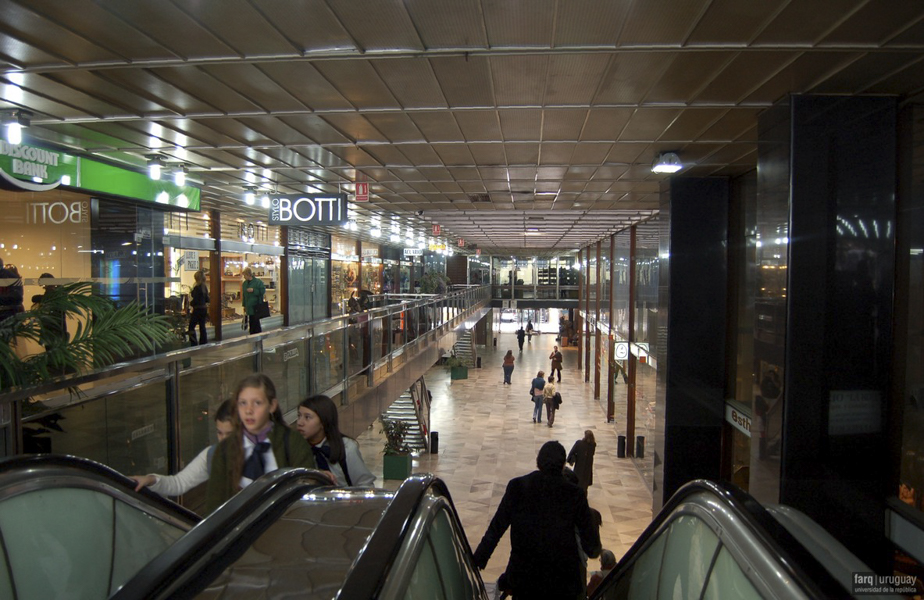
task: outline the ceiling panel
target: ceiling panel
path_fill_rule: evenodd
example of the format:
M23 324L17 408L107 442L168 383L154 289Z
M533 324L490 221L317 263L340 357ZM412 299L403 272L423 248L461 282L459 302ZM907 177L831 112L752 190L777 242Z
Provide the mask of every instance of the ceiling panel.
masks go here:
M0 2L0 60L26 67L26 73L0 67L0 108L21 107L35 114L27 134L42 143L140 169L151 151L188 161L203 189L204 207L246 212L238 200L246 169L269 169L279 189L303 190L308 181L329 192L360 178L374 183L370 210L407 217L424 209L428 218L463 215L467 240L485 249L514 248L553 253L569 244L588 244L657 210L659 185L668 177L649 172L657 152L676 150L687 165L682 175L735 176L756 168L756 121L761 111L790 93L893 94L902 99L924 97L924 3L880 0L836 0L740 2L729 0L571 0L567 3L550 0L214 0L147 2L72 0L64 12L54 0ZM523 236L526 215L555 214L554 235Z

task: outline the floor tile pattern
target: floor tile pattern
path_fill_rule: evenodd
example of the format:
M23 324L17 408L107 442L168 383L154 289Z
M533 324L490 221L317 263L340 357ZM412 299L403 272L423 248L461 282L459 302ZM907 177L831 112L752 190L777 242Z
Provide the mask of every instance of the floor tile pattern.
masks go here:
M554 427L532 423L533 404L528 395L531 380L540 369L548 371L550 364L548 357L555 343L553 334L537 335L518 353L514 333L500 333L497 347L479 348L483 369L469 369L469 379L450 380L448 370L437 365L424 377L433 396L431 411L432 430L439 432L439 453L426 455L414 460L414 473L434 473L447 483L472 548L477 546L504 493L508 480L534 470L537 451L547 440L559 440L568 451L586 428L594 431L597 447L594 465L594 483L588 491L589 504L602 514L601 537L604 548L609 548L620 558L652 520L651 494L631 459L617 459L617 428L607 423L601 402L593 398L593 384L584 382L577 368L577 349L563 348L564 366L561 384L556 384L563 397L562 409L557 413ZM364 458L381 486L394 490L400 482L382 480L382 436L377 423L358 438ZM486 583L493 582L504 570L509 553L509 532L501 541L483 574ZM512 348L517 359L511 385L503 385L502 356ZM598 568L598 562L592 559L590 569Z

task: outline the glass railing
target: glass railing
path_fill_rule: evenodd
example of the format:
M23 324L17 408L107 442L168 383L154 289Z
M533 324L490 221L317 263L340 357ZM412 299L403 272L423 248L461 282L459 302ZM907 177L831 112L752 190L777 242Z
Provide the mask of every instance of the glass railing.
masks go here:
M124 473L176 472L180 465L188 464L201 449L216 441L211 417L242 376L263 371L274 381L282 410L292 421L299 401L313 394L325 394L347 406L420 351L423 345L443 334L438 330L444 325L452 327L490 302L490 286L455 291L443 296L381 296L375 309L322 321L288 327L257 335L199 346L116 365L79 376L62 377L30 388L10 390L0 395L0 457L28 453L68 454L92 459Z

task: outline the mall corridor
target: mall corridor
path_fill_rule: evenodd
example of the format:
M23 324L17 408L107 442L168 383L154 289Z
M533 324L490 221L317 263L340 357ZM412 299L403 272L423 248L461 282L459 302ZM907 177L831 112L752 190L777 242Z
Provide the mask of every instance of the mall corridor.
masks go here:
M439 453L414 459L414 473L433 473L447 482L472 548L476 547L502 498L508 480L535 470L537 450L548 440L559 440L568 451L586 429L593 430L597 443L594 467L594 482L588 493L590 506L601 512L603 522L601 533L603 547L612 550L618 558L631 546L652 519L651 495L630 459L617 459L617 435L614 426L606 423L603 407L593 396L593 383L585 383L577 368L577 348L562 348L564 356L561 384L556 384L564 399L553 428L533 423L531 419L533 405L528 396L530 381L540 369L548 371L550 363L548 357L555 343L555 334L544 333L536 336L518 354L515 334L499 333L497 347L479 348L483 369L469 369L469 379L450 381L448 369L437 365L426 374L426 382L433 395L431 414L432 430L439 432ZM382 436L377 423L359 438L364 459L377 478L377 485L395 490L399 482L382 480ZM509 532L502 540L482 575L486 584L493 583L504 570L510 551ZM511 348L517 358L511 386L503 386L502 357ZM590 569L598 569L598 561L590 560Z

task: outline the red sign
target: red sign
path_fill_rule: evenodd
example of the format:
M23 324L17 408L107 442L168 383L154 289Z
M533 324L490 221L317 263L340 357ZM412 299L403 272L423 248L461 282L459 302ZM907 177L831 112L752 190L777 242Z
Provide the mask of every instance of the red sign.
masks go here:
M464 239L460 238L458 240L458 245L460 248L464 248L465 247L465 243Z
M477 249L476 250L476 255L479 256L481 255L481 249L479 248Z
M441 229L439 224L433 224L432 227L432 235L435 236L439 236L440 234Z
M355 182L355 195L354 202L369 202L369 190L367 182Z

